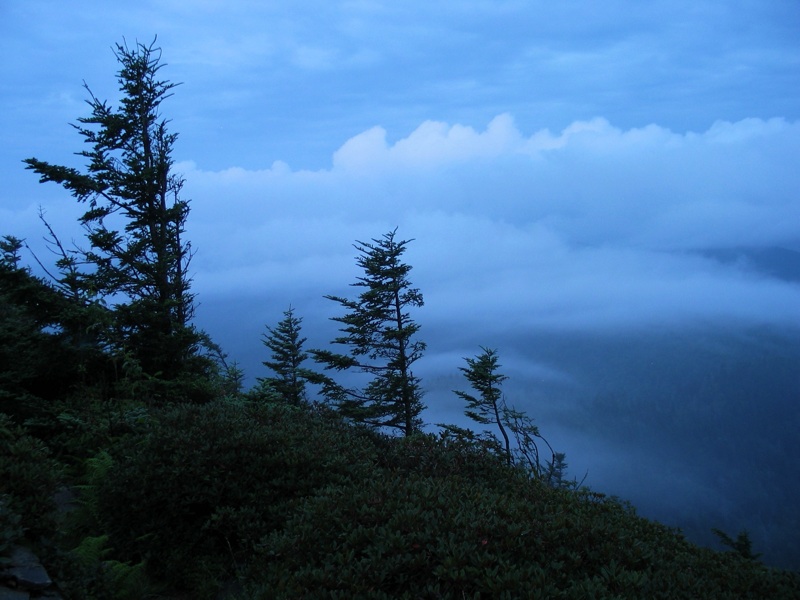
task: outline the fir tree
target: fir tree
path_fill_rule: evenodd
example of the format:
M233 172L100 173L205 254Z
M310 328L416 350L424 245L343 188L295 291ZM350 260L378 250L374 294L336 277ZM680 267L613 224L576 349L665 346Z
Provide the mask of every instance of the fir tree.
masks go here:
M745 530L740 531L735 539L723 531L717 528L712 528L712 532L718 537L722 544L728 547L732 553L736 554L747 560L756 561L761 557L761 553L753 553L752 546L752 541L750 538L749 533Z
M12 236L5 236L0 239L0 411L13 415L29 417L46 412L52 401L61 400L72 391L77 381L86 384L89 379L102 380L104 361L100 345L93 335L93 330L85 325L92 320L103 321L103 308L94 306L85 306L66 293L64 289L32 274L30 269L20 265L20 252L24 241Z
M472 431L452 425L440 424L447 432L468 441L479 442L489 449L501 454L508 465L516 465L552 487L571 489L577 489L583 483L566 479L567 462L565 454L555 451L540 431L534 420L524 412L508 406L502 393L502 383L509 378L499 372L498 351L481 347L483 352L474 358L466 358L467 367L458 367L478 395L460 391L453 392L466 403L465 416L482 425L496 424L502 438L502 444L488 431L478 435ZM540 451L540 443L547 448L550 458L544 458Z
M261 384L268 386L290 404L298 405L306 400L306 383L308 376L308 372L302 368L302 363L308 358L308 354L303 351L303 345L307 339L300 337L302 318L295 316L291 307L283 313L284 317L275 328L267 327L267 332L264 336L263 343L271 352L271 360L263 361L264 365L275 373L275 377L258 379Z
M86 232L89 248L71 250L70 284L90 297L97 295L114 304L114 317L109 336L119 356L150 381L192 380L210 368L210 363L197 356L206 338L191 326L194 307L187 270L192 255L191 246L183 237L190 204L179 196L185 181L173 172L172 150L178 135L169 132L160 112L161 103L170 97L176 84L159 78L161 54L154 41L151 45L116 45L115 54L121 66L118 77L122 97L118 109L98 99L85 84L91 115L79 119L75 127L90 149L78 152L88 163L83 171L30 158L23 161L46 182L57 182L80 202L89 205L80 220ZM75 266L85 267L79 273Z
M496 424L503 438L503 445L507 463L512 464L512 453L510 439L503 423L502 414L505 409L505 403L502 396L501 384L507 379L505 375L498 373L498 355L496 350L482 348L483 352L474 359L466 358L467 367L459 367L472 387L478 393L478 397L458 390L454 393L467 403L465 411L466 416L483 425Z
M312 350L311 355L328 370L349 371L367 375L370 379L364 387L344 386L325 376L317 376L317 382L322 384L323 395L347 417L373 426L395 428L409 436L421 427L420 414L424 408L420 380L413 374L412 366L423 354L426 345L415 337L420 328L411 317L408 309L424 306L421 292L412 286L408 278L411 267L400 260L410 240L397 241L395 230L370 243L358 242L354 245L358 252L357 263L364 273L352 286L363 290L355 299L333 296L325 296L345 309L345 315L332 319L341 324L341 335L332 342L349 348L346 354L323 350Z

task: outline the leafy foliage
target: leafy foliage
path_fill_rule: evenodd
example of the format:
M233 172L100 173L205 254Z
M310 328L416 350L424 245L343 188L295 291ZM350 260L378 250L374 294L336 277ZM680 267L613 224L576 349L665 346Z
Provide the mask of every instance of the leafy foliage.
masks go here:
M301 501L282 528L266 537L252 569L247 598L487 598L726 598L795 597L800 581L795 575L767 570L687 543L679 533L636 516L629 507L596 493L556 490L505 468L501 461L478 475L462 471L453 460L458 454L427 439L427 467L398 470L387 463L385 472L323 489ZM420 449L421 438L411 438L413 447Z
M47 570L57 585L63 598L95 600L142 600L162 597L156 593L158 588L151 583L146 575L144 562L133 565L108 557L114 550L107 546L108 535L86 536L76 547L66 550L51 547L47 554Z
M449 434L392 437L344 423L334 412L279 403L217 402L204 405L185 405L152 414L143 433L118 439L112 449L90 461L83 506L95 514L102 533L84 536L70 555L73 564L83 564L88 583L82 587L64 575L75 590L153 589L145 574L189 591L196 598L212 597L224 581L240 578L247 598L342 597L387 598L516 598L521 594L535 598L795 598L800 587L798 575L770 570L733 553L720 553L695 547L674 530L637 517L630 507L596 493L555 489L507 464L502 455L488 450L481 442Z
M373 449L350 434L338 418L324 413L311 413L282 404L216 402L205 406L178 407L161 414L144 437L122 445L113 453L115 464L98 488L100 518L114 548L130 560L146 559L152 574L196 590L203 580L232 577L263 535L281 526L292 502L322 487L356 477L365 477Z
M33 538L50 533L55 530L55 509L54 496L62 475L61 465L51 457L51 453L44 443L28 434L24 428L14 424L7 415L0 413L0 495L3 499L3 509L6 515L6 527L12 528L8 537L13 537L16 527L20 527L25 533Z
M140 600L148 596L151 590L145 574L145 565L141 562L136 565L132 565L107 558L112 549L107 547L108 541L107 535L85 537L81 542L71 553L77 567L85 569L99 568L100 574L95 579L101 580L106 589L110 590L116 600Z
M749 561L692 546L678 532L636 516L630 507L596 493L555 489L508 466L502 456L488 452L480 444L450 434L391 437L348 425L331 413L282 404L228 403L178 407L159 416L144 439L116 450L113 467L99 488L100 510L110 543L128 561L146 560L150 573L192 590L195 597L210 596L224 580L237 577L245 583L247 598L345 597L386 598L519 597L520 589L531 597L556 598L790 597L800 583L795 575L767 569Z
M8 495L4 493L0 495L0 567L4 566L2 565L3 557L8 555L13 545L19 542L24 536L24 530L22 526L22 517L11 509L12 498Z

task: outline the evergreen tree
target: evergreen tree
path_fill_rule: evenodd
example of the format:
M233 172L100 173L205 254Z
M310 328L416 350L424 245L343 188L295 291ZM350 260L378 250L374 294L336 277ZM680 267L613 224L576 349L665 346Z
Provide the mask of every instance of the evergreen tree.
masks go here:
M185 180L172 172L172 150L178 135L169 132L160 112L161 103L170 96L176 84L158 78L162 66L160 49L153 44L117 45L115 54L121 66L118 77L122 97L118 109L96 98L88 87L91 116L79 118L76 129L90 149L79 152L89 162L84 170L55 165L32 158L24 160L28 168L39 174L41 182L57 182L88 208L79 219L86 232L90 248L71 250L71 285L80 287L87 296L99 296L114 304L114 318L109 338L126 364L141 372L149 382L169 382L182 378L189 382L199 374L206 374L211 364L197 355L206 338L189 324L193 314L193 302L187 270L192 254L190 244L183 237L190 204L179 196ZM177 389L163 386L161 392ZM79 273L76 264L84 268Z
M52 401L61 399L71 391L77 381L87 384L87 378L102 379L102 352L90 329L81 328L91 317L102 321L102 314L76 301L62 289L45 280L33 275L28 267L21 266L19 253L24 242L12 236L4 236L0 241L0 411L13 415L29 417L47 410Z
M276 377L258 379L260 383L269 387L283 398L286 402L297 405L306 400L306 381L309 373L302 368L302 363L309 357L302 349L306 339L300 337L302 318L295 316L291 307L284 313L284 317L275 328L267 327L267 332L264 336L263 343L271 352L271 360L262 363L275 373Z
M547 458L543 460L538 443L543 442L547 447L551 455L549 461L556 465L556 454L547 440L541 435L540 431L533 418L523 411L519 411L514 408L504 407L503 414L503 419L515 440L515 462L526 469L539 479L548 480Z
M467 367L459 367L475 391L479 393L477 397L462 391L454 391L457 395L467 403L465 411L466 416L483 425L496 424L502 436L506 460L509 466L512 462L512 453L510 440L503 423L502 414L505 409L505 403L502 396L501 384L507 379L505 375L498 373L498 357L497 350L482 348L483 352L474 359L466 358Z
M756 561L761 557L761 553L753 553L752 546L752 541L750 538L749 533L745 530L740 531L735 540L725 532L717 528L712 528L712 532L718 537L722 544L728 547L730 551L738 555L747 560Z
M422 355L426 345L415 338L420 327L411 318L408 309L424 306L421 291L412 287L408 277L411 267L400 260L410 240L397 241L395 230L370 243L356 242L357 264L365 273L351 285L362 290L355 300L331 295L325 297L343 306L346 312L344 316L332 318L341 326L342 335L334 339L333 343L349 347L346 354L323 350L311 350L313 358L328 369L366 374L370 379L364 387L343 386L326 376L317 376L317 382L322 384L323 395L347 417L373 426L395 428L410 436L421 427L420 414L424 408L419 378L413 375L412 366Z
M448 432L468 441L479 442L487 448L502 454L508 465L516 465L552 487L571 489L577 489L582 482L566 479L567 462L565 454L555 451L540 431L534 420L524 412L507 406L500 386L508 378L499 372L498 355L497 350L482 348L482 352L473 359L466 358L467 367L459 367L478 396L460 391L453 392L466 402L465 416L482 425L496 424L502 438L502 446L489 431L477 436L473 431L452 425L440 425ZM545 445L550 456L544 459L540 452L539 444Z
M22 421L31 415L31 408L39 402L43 393L35 387L54 357L52 338L46 331L54 324L53 314L58 299L46 285L31 275L28 269L19 266L22 241L11 236L4 236L0 242L0 412L20 417Z

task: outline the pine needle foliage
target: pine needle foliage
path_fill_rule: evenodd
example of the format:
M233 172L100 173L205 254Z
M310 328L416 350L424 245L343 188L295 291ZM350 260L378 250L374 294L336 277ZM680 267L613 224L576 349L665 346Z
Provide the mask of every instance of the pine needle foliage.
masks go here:
M61 260L69 276L69 286L87 298L98 298L114 306L114 319L105 336L123 360L141 370L151 396L162 396L176 390L158 383L179 380L191 371L203 371L205 364L197 354L203 339L190 324L194 307L187 270L192 256L191 244L183 238L190 204L180 196L185 180L173 172L172 151L178 135L167 130L168 121L161 116L161 106L177 85L158 76L164 65L154 39L152 44L117 44L115 54L120 66L118 81L122 97L117 108L96 97L85 83L91 115L79 118L75 128L89 148L77 153L88 162L83 170L29 158L23 162L40 177L40 182L56 182L88 208L80 218L90 247L64 250Z
M496 350L492 349L482 348L482 352L475 358L465 358L468 367L458 367L472 387L478 394L477 396L461 391L455 391L456 395L466 402L465 415L477 423L484 425L496 424L503 438L503 445L507 463L511 464L513 459L510 439L503 422L502 416L505 405L501 387L507 376L499 373L498 354Z
M341 335L333 340L333 344L347 346L347 354L325 350L312 350L311 355L328 370L347 371L368 375L369 381L362 388L343 385L326 376L317 377L316 382L322 384L323 395L345 416L355 421L379 428L384 427L398 430L407 436L417 432L422 424L419 416L424 408L420 379L413 374L412 365L423 355L426 345L415 337L421 327L412 319L409 309L423 307L423 297L419 289L413 287L408 277L412 267L401 260L410 240L397 240L396 229L370 242L356 242L355 247L359 253L356 260L364 275L351 285L361 290L355 299L329 295L325 297L337 303L346 311L344 315L332 319L341 324Z
M308 358L308 354L302 350L306 339L300 335L301 330L302 318L295 316L294 310L290 307L284 313L284 318L273 328L267 326L267 333L263 338L263 343L271 352L271 360L262 362L265 366L275 373L275 377L263 378L258 379L262 386L267 386L285 401L295 406L307 400L306 391L306 382L308 378L308 372L302 368L303 362Z
M740 531L735 539L725 532L717 528L712 528L712 532L717 536L722 544L730 549L730 551L748 560L757 561L761 555L760 553L753 553L752 544L749 534L746 530Z

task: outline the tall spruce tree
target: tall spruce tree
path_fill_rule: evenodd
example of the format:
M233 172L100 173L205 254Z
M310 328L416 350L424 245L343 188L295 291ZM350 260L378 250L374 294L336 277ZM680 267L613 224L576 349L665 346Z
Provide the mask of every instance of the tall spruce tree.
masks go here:
M368 375L369 381L361 387L340 384L326 376L318 376L317 382L322 383L322 394L347 417L373 426L394 428L409 436L421 427L420 414L424 408L420 380L413 374L412 366L423 354L426 344L415 337L420 328L411 317L409 309L423 306L423 297L418 289L412 287L408 277L411 267L401 260L410 240L396 240L396 229L368 243L358 241L355 246L359 254L356 260L364 275L351 285L362 290L355 300L331 295L325 297L343 306L345 315L331 319L341 324L340 335L332 343L349 347L346 354L325 350L311 350L312 357L327 370L347 371Z
M173 172L173 147L178 135L167 131L168 121L161 116L160 106L177 84L159 78L161 52L154 42L149 45L138 43L133 47L116 44L115 55L121 66L117 76L122 97L117 109L97 98L85 83L91 114L78 120L74 126L89 148L77 154L88 160L84 170L51 164L34 158L25 159L27 167L40 175L40 182L57 182L88 208L79 219L86 232L89 248L71 250L76 263L84 268L72 284L82 287L88 295L101 297L114 306L113 325L109 334L117 353L151 382L170 382L182 378L191 379L190 371L209 369L208 362L198 358L199 349L205 338L189 324L193 315L193 302L187 270L192 254L190 243L183 238L190 204L179 196L185 181ZM176 393L176 386L167 386L161 392Z
M300 337L302 318L295 316L294 311L291 307L283 313L284 317L274 328L267 326L267 333L263 338L263 343L271 352L271 360L263 361L264 365L275 373L275 377L258 379L260 383L267 386L281 396L283 400L294 405L298 405L306 400L306 382L308 378L308 372L302 368L302 364L309 356L302 349L307 338Z

